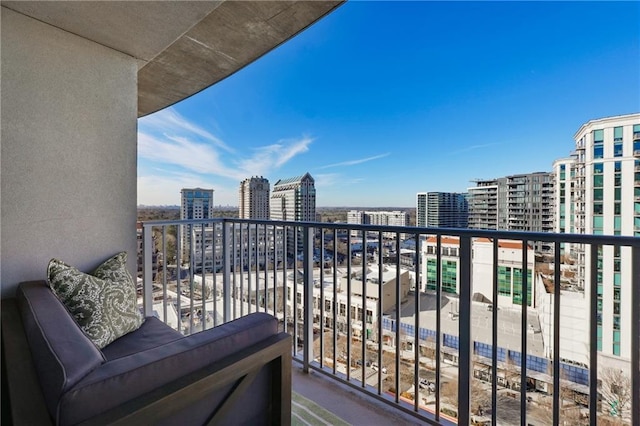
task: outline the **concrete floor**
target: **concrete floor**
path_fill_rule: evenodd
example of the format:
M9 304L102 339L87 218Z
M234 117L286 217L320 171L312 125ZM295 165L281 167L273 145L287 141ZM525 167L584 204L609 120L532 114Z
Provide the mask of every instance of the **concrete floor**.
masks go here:
M418 419L372 398L336 381L324 376L320 373L311 372L307 374L303 372L301 366L294 362L292 366L292 382L293 390L335 414L348 423L355 426L361 425L365 426L412 425L424 425Z

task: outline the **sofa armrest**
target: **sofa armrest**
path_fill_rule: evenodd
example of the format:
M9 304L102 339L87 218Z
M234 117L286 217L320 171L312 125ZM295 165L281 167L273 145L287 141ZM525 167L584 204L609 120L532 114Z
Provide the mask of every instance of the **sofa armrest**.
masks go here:
M32 356L23 328L20 313L17 307L16 299L2 299L1 309L2 343L2 378L3 386L2 390L7 392L2 394L3 404L3 410L7 407L8 413L3 413L3 420L9 420L9 424L22 425L20 424L47 425L52 424L33 363ZM8 401L8 405L4 406L4 401ZM5 419L6 415L10 419Z
M83 332L70 314L44 281L20 283L17 292L17 302L23 325L35 366L46 403L51 415L55 417L55 408L61 395L76 384L84 377L104 362L102 354Z
M222 325L169 343L152 349L106 362L94 370L62 396L60 403L58 423L63 424L72 424L89 418L97 414L158 389L172 382L233 355L257 343L277 334L277 320L270 315L263 313L255 313Z

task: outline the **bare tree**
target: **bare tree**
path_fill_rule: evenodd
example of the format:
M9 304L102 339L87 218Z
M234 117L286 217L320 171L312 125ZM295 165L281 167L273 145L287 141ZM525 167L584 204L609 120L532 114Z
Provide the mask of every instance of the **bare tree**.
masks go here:
M491 406L492 400L490 391L486 389L486 388L479 379L473 378L471 382L471 412L478 415L483 415Z
M442 401L452 406L457 408L458 404L458 383L453 381L449 382L446 382L442 384L440 392L440 397Z
M631 381L629 376L619 369L609 368L605 368L599 376L602 382L601 393L604 401L607 405L603 407L603 411L613 417L622 418L630 408L632 395L631 392Z

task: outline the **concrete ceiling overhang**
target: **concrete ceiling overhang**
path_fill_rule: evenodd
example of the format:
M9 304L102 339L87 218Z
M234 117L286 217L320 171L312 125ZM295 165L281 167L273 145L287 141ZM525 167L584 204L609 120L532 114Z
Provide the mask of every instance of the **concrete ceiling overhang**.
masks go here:
M138 117L150 114L182 100L224 79L294 36L342 4L344 0L330 1L226 1L2 1L2 6L134 57L138 62Z

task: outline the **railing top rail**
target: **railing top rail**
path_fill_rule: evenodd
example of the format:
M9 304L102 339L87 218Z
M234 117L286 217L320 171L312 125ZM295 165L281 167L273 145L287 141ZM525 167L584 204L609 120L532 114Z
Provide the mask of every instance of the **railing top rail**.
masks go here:
M416 235L454 236L463 237L514 240L572 243L630 246L640 247L640 238L631 236L580 234L498 230L492 230L461 228L438 228L403 226L339 223L291 221L245 219L231 218L213 218L211 219L175 220L143 221L142 225L146 228L155 226L178 225L194 225L220 223L238 223L309 228L339 229L353 231L385 232Z

